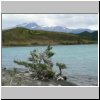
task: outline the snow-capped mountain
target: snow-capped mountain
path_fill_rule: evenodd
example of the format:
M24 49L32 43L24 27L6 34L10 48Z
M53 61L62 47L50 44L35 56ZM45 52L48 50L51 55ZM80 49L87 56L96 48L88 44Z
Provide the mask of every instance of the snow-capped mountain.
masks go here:
M40 29L40 26L38 24L34 23L25 23L17 25L17 27L22 27L30 29Z
M25 23L17 25L16 27L22 27L27 28L33 30L43 30L50 31L61 32L72 33L76 33L74 34L79 33L86 31L89 32L93 32L93 30L81 28L76 29L72 29L60 26L54 26L50 27L46 26L41 26L36 23L32 22L34 23ZM94 29L94 31L95 31L95 30Z

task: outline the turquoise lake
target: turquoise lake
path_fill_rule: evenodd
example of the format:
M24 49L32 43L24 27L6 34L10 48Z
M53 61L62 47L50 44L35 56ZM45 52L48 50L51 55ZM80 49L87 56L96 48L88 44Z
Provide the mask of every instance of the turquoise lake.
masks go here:
M52 51L56 54L52 57L52 60L55 66L56 62L66 63L65 64L67 65L67 69L64 69L63 72L68 78L68 80L81 86L97 86L98 84L98 45L96 44L92 45L61 45L51 46L53 47ZM27 61L27 60L30 55L30 51L31 51L35 49L41 52L45 50L47 46L33 46L29 47L3 47L2 50L2 67L11 68L15 67L20 68L24 68L23 66L19 66L14 63L13 61L18 59L23 61L23 60ZM54 70L58 72L59 71L58 67L54 66Z

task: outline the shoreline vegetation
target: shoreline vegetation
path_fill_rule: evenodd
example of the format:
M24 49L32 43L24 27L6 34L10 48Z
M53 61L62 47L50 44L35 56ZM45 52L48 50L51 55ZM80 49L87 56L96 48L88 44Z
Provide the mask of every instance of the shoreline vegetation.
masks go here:
M72 83L67 81L67 76L63 75L63 71L62 70L67 68L67 66L65 64L57 62L56 64L56 68L57 66L59 70L59 73L54 71L53 68L54 65L51 59L54 54L51 50L52 50L52 46L51 48L50 44L44 52L38 52L35 50L31 51L30 54L30 58L29 56L28 61L24 61L14 60L14 64L15 63L19 65L23 65L27 70L27 71L22 70L24 71L22 72L16 68L11 69L11 70L4 68L2 68L2 84L3 86L8 85L12 86L19 85L17 86L21 85L20 86L26 85L31 86L29 85L35 86L39 85L46 86L44 85L49 86L76 86L76 84Z
M2 47L24 47L31 46L29 47L34 46L47 46L48 44L53 46L60 45L84 45L88 44L86 45L93 44L98 44L98 42L97 41L93 42L95 41L90 41L92 42L77 44L79 43L72 43L60 44L62 43L56 44L47 43L45 44L37 44L39 43L33 44L14 44L16 43L6 44L2 45Z
M33 47L38 46L48 46L48 45L48 44L44 44L42 45L2 45L2 48L11 47L32 47L35 46ZM61 45L67 45L65 46L70 45L91 45L95 44L93 45L98 44L98 42L94 42L96 43L90 43L78 44L50 44L49 45L54 46L61 46L59 45L63 46Z
M90 33L86 31L87 32L84 32L77 34L70 33L58 32L45 31L41 30L32 30L20 27L16 27L16 28L5 30L2 31L2 46L30 46L43 45L41 46L46 45L70 45L85 44L97 44L98 42L97 43L98 39L98 31L93 31L95 32Z

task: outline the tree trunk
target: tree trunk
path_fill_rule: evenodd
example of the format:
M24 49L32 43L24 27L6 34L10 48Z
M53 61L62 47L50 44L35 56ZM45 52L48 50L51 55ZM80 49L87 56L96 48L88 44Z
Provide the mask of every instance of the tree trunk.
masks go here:
M60 75L62 75L62 71L60 67L59 69L60 71Z
M10 86L12 86L12 84L13 78L11 78L10 82Z

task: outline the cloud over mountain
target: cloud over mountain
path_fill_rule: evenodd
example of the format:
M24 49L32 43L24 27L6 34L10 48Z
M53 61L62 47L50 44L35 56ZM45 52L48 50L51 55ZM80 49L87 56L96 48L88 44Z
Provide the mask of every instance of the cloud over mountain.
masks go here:
M25 23L29 23L34 22L38 24L38 25L50 27L59 26L63 27L76 29L79 28L86 28L94 30L97 30L98 26L98 15L96 14L2 14L2 28L4 29L9 27L13 27L19 24Z

